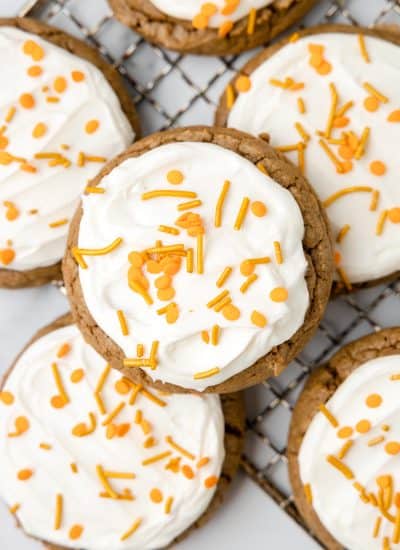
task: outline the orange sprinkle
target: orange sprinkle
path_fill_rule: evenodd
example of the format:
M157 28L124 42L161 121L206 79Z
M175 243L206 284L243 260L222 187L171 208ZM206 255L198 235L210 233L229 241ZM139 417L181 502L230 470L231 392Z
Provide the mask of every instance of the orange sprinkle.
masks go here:
M33 77L38 77L43 73L43 69L41 67L37 65L33 65L28 68L27 71L28 76Z
M53 84L54 88L54 90L58 93L62 93L66 90L67 86L67 82L65 78L60 76L55 79Z
M244 260L240 265L240 271L242 275L247 276L251 275L254 271L255 267L255 263L250 261L251 260Z
M181 470L184 476L188 479L193 479L195 474L194 473L192 468L188 465L183 465Z
M236 321L240 316L240 311L237 307L232 304L228 304L222 309L222 313L226 320L232 321Z
M327 408L324 404L320 404L319 407L320 412L325 416L331 425L335 428L337 428L339 424L338 423L337 419L334 416Z
M354 479L354 475L350 468L344 464L341 460L332 455L328 455L326 458L327 462L329 463L338 470L348 479Z
M372 96L368 96L364 101L364 106L367 111L372 112L376 112L380 105L380 103L376 97Z
M216 286L219 288L222 287L232 272L232 268L228 266L228 267L225 268L219 277L216 282Z
M201 13L208 17L210 17L216 14L218 10L217 6L213 3L211 2L207 2L201 5Z
M52 448L53 447L49 444L45 443L40 443L39 445L39 449L40 448L44 450L51 450Z
M195 373L193 377L196 380L207 378L215 375L219 373L220 371L221 370L217 367L204 371L203 371Z
M288 298L288 292L286 288L281 287L277 287L270 291L270 299L275 302L285 302Z
M75 369L71 374L70 379L72 383L78 383L83 379L84 375L84 370L82 369Z
M222 211L223 207L230 185L230 181L226 180L224 183L217 202L216 206L214 222L215 227L220 227L222 222Z
M346 441L346 442L341 448L338 453L338 457L339 459L343 459L346 455L349 450L353 444L353 440L350 439Z
M91 134L95 133L98 129L100 125L100 123L98 120L94 119L89 121L88 121L85 126L85 129L86 133Z
M366 82L362 85L366 91L371 94L371 96L376 98L379 102L383 103L387 103L390 101L389 100L386 96L381 93L373 86L370 83Z
M340 252L336 250L334 253L334 261L336 266L338 266L340 263L342 258Z
M192 20L192 27L198 30L202 30L206 29L208 25L209 17L202 13L199 13L194 16Z
M71 463L70 466L72 472L74 473L78 473L78 468L76 464L75 463Z
M15 504L9 508L10 513L14 515L17 513L20 508L21 505L18 503Z
M251 315L251 319L252 323L258 327L263 328L265 327L267 323L267 319L266 318L263 314L255 310L254 310Z
M125 395L129 393L131 388L131 384L130 383L127 379L123 378L119 379L121 380L116 381L115 386L116 391L121 395Z
M34 97L31 94L25 93L21 95L19 99L19 102L22 107L26 109L30 109L34 107L35 105L35 101Z
M250 201L251 200L247 197L242 198L242 202L238 213L234 224L234 229L236 230L240 230L244 221L248 208Z
M356 431L360 433L365 433L369 432L371 428L371 422L365 419L361 419L356 425Z
M349 231L351 227L349 224L345 224L339 231L337 237L336 236L336 241L337 243L341 243Z
M184 176L181 171L177 170L170 170L167 174L167 181L172 184L176 185L182 183L184 179Z
M240 290L241 293L245 293L252 284L258 279L258 275L253 273L254 274L249 275L244 283L241 285Z
M225 97L226 105L228 109L231 109L234 103L235 99L234 90L231 84L228 84L225 91Z
M69 538L72 540L76 540L80 538L84 530L84 528L82 525L78 525L78 524L72 526L69 531Z
M400 122L400 110L394 110L389 114L387 119L389 122L396 123Z
M237 91L243 93L249 91L251 87L251 81L249 77L245 75L241 75L236 79L235 83L235 87Z
M0 249L0 261L3 265L7 265L11 263L14 260L15 256L15 252L13 249L9 248L7 249Z
M306 111L304 100L302 98L298 98L297 101L298 110L300 114L304 114Z
M83 72L76 70L75 70L71 72L71 76L74 81L77 82L82 82L85 78L85 76Z
M56 228L67 224L69 220L66 218L58 220L57 220L48 224L49 227L52 228Z
M4 201L3 205L7 208L6 215L6 219L9 221L13 221L19 217L20 213L18 209L14 203L10 201Z
M221 14L226 16L231 14L235 12L239 4L239 0L226 0L225 5L221 10Z
M18 472L17 477L19 480L24 481L28 480L32 477L33 473L33 471L29 469L23 469Z
M17 434L20 435L24 433L29 430L30 425L29 420L24 416L20 416L16 418L15 422L15 426Z
M387 215L389 220L393 223L400 223L400 207L397 207L389 209Z
M259 201L255 201L251 203L251 211L255 216L259 217L263 217L265 216L267 212L267 208L263 202Z
M201 332L201 337L204 343L208 344L210 340L208 331L204 330L202 331Z
M386 453L390 455L396 455L400 453L400 443L392 441L387 443L384 448Z
M205 488L210 489L214 487L218 482L218 477L214 476L209 476L209 477L205 479L204 484Z
M382 402L382 397L378 394L370 394L366 399L365 401L367 406L371 408L376 408L380 406Z
M65 356L71 351L71 347L69 343L65 343L61 345L57 352L57 358L61 358Z
M249 12L248 18L247 29L247 33L248 35L252 35L254 33L256 20L256 16L257 12L255 8L251 8Z
M40 138L44 136L47 130L47 126L43 123L38 123L34 128L32 132L32 136L35 138Z
M149 495L152 502L157 503L161 503L163 499L163 495L161 491L157 488L153 488L150 492Z
M210 458L208 457L203 457L197 462L196 466L197 468L201 468L208 464L210 462Z
M340 428L337 433L337 436L340 438L346 438L351 437L353 433L353 429L350 427L349 426L345 426L345 427Z
M146 459L142 461L142 465L144 466L149 465L156 462L164 459L171 455L173 453L170 451L166 451L164 452L159 454L152 457Z
M12 120L16 112L16 108L14 107L10 107L5 117L5 122L10 123Z
M221 24L218 30L218 36L219 38L223 38L227 36L232 29L233 27L233 22L229 20L227 20Z
M374 161L370 163L369 167L372 174L377 176L381 176L385 174L386 172L386 166L383 162L379 161Z

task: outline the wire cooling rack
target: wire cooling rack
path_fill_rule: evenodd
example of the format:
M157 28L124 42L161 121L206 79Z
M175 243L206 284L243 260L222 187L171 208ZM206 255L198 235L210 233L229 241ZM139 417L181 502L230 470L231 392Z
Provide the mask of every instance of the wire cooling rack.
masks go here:
M179 125L200 124L212 124L216 104L221 93L233 75L255 52L246 53L240 56L216 57L183 56L151 45L114 19L105 0L28 0L20 15L31 15L47 21L91 43L117 68L125 79L137 106L145 134ZM326 315L313 340L296 360L277 378L271 379L245 392L248 405L246 449L242 460L242 468L256 482L289 514L298 522L302 523L294 506L287 471L286 442L292 408L310 370L325 360L342 344L372 331L379 331L382 327L400 324L399 313L400 279L388 285L380 286L335 299L329 306ZM301 24L307 26L323 22L328 23L338 22L364 26L400 24L400 0L321 0Z

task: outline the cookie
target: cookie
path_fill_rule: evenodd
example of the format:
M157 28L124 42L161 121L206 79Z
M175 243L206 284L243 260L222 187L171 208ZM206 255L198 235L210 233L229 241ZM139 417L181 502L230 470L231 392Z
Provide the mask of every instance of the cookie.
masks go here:
M271 144L301 166L304 173L319 195L332 225L336 246L336 260L335 289L347 291L393 278L397 275L400 258L400 193L397 183L397 173L400 168L395 145L400 139L400 106L397 101L400 90L400 75L397 63L400 40L398 35L388 30L361 29L342 25L328 25L300 31L287 40L267 49L250 61L228 87L221 101L216 117L217 124L231 126L257 135L264 132L270 134Z
M139 132L139 125L134 106L116 70L107 64L96 51L83 42L32 18L0 19L0 71L2 84L0 94L0 287L13 288L41 285L61 278L61 259L64 253L69 223L84 188L106 161L125 149Z
M400 543L400 509L398 477L398 455L400 451L400 438L398 402L398 387L400 376L400 327L380 331L349 344L336 353L326 365L315 370L311 375L294 409L289 435L288 450L289 469L296 505L310 529L329 550L377 550L389 548Z
M67 315L40 331L19 356L6 376L0 392L1 444L0 495L15 515L19 525L26 533L57 549L75 547L84 550L161 548L181 539L194 528L203 525L219 505L237 469L241 453L244 427L244 409L240 394L220 396L176 395L151 391L144 386L135 385L110 368L98 354L85 343L71 316Z
M317 2L317 0L241 0L216 0L216 2L203 2L199 0L193 0L189 2L176 2L169 0L109 0L110 5L119 20L140 34L147 40L155 44L184 53L216 55L236 54L266 43L303 17Z
M85 196L72 224L63 266L64 278L74 316L87 341L116 368L133 381L149 383L170 391L207 391L224 393L250 386L279 373L307 342L322 317L330 289L333 264L331 244L326 223L315 195L299 172L263 141L237 131L205 127L192 127L155 134L143 139L105 167L92 183L105 192Z

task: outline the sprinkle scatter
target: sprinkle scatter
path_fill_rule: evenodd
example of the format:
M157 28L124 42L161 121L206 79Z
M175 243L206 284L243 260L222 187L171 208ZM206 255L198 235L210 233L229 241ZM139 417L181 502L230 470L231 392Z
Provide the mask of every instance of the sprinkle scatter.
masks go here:
M350 290L354 284L380 278L397 271L399 257L390 253L392 249L400 249L400 235L389 213L400 205L396 174L400 169L394 145L400 138L399 130L400 112L397 102L398 92L391 85L397 66L398 46L369 35L337 32L304 37L291 41L265 60L252 74L246 76L246 85L236 86L242 75L238 76L233 87L227 89L224 102L229 110L227 125L258 135L267 132L271 134L271 144L295 162L319 194L336 234L336 249L340 253L336 276L338 283ZM254 105L258 105L258 117L252 116Z
M34 523L33 536L55 544L66 545L68 540L79 541L83 547L93 547L106 533L110 544L120 548L143 548L151 545L164 546L189 527L196 515L200 516L211 500L218 482L224 457L224 422L219 396L175 395L151 391L139 384L134 384L107 366L103 367L103 359L86 344L75 326L71 325L53 331L33 343L22 355L12 370L1 393L0 412L3 435L1 459L0 494L9 504L11 513L16 515L21 526L32 525L32 517L42 516L42 521ZM50 401L55 386L62 399L63 406L55 409ZM83 374L78 385L72 378L78 365ZM38 503L35 496L40 488L43 497ZM103 405L100 411L97 406L99 396ZM185 415L189 407L191 411L190 419Z

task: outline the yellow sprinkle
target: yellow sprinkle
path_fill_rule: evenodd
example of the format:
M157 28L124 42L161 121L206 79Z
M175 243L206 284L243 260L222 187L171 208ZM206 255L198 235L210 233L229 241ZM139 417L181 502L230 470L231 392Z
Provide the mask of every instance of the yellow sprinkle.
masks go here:
M130 368L133 367L149 367L153 369L157 366L157 364L153 362L151 362L149 358L125 358L123 361L123 365Z
M97 186L88 186L85 188L85 192L89 194L103 194L105 193L105 189Z
M358 36L358 41L361 53L362 56L366 63L370 63L370 59L367 51L366 48L364 35L360 33Z
M179 244L164 246L158 246L146 249L146 252L150 254L169 253L174 253L178 251L183 251L184 249L184 244L181 243Z
M379 190L373 190L371 197L371 202L369 208L370 211L375 211L377 208L380 195L380 194Z
M370 84L370 83L367 82L363 83L363 88L369 93L381 102L385 104L389 102L389 100L386 96L381 93L374 87Z
M352 101L347 101L342 107L338 109L336 113L336 117L342 117L348 110L354 106L354 102Z
M208 344L210 340L208 331L204 330L202 331L201 332L201 337L204 343Z
M231 109L234 103L235 99L234 90L232 85L230 84L228 84L226 88L225 95L226 93L226 105L228 109Z
M176 443L171 436L167 435L165 439L168 444L177 451L188 459L193 460L195 459L195 455L194 455Z
M101 465L97 465L96 467L96 471L99 479L106 492L110 497L111 498L116 499L118 498L118 494L113 490L108 482L103 469Z
M248 35L252 35L254 33L256 18L256 14L257 12L255 8L251 8L249 12L247 26L247 33Z
M265 167L261 161L259 161L256 165L256 166L260 171L266 175L268 175L268 173Z
M326 458L327 462L329 463L339 471L348 479L354 479L354 475L350 468L333 455L328 455Z
M296 122L295 125L295 127L303 141L306 143L310 140L310 136L306 131L300 122Z
M367 445L370 447L377 445L385 440L384 436L378 436L368 441Z
M180 230L174 227L167 226L163 225L160 225L158 228L159 231L166 233L175 235L179 235L180 234Z
M299 144L302 146L299 146L298 151L298 166L300 170L300 171L304 176L305 172L305 148L306 148L305 144Z
M129 332L126 319L124 314L122 310L117 310L117 314L121 329L122 335L126 336L130 333Z
M276 258L277 264L282 264L283 262L283 256L280 243L279 241L274 241L275 256Z
M189 248L187 249L186 262L186 271L189 273L193 273L194 267L194 250L193 248Z
M138 394L142 389L144 387L140 384L138 384L133 388L129 401L129 405L134 405Z
M240 230L241 228L247 212L250 200L248 197L244 197L241 204L239 211L234 224L234 229L236 230Z
M95 393L99 393L101 392L103 388L107 378L109 374L111 369L110 365L107 364L99 378L98 382L95 389Z
M173 453L170 451L165 451L165 452L155 455L142 461L142 465L144 466L149 465L156 462L164 459L171 455Z
M380 236L383 232L384 226L387 218L388 212L387 210L383 210L380 214L378 219L375 232L377 236Z
M337 243L341 243L347 234L351 227L349 224L345 224L340 230L337 235L336 240Z
M198 274L203 274L204 272L204 239L203 234L200 233L197 237L197 261L196 270Z
M346 455L349 450L353 444L353 440L350 439L345 442L345 443L341 448L338 453L338 457L339 459L343 459Z
M225 200L230 187L230 181L226 180L224 183L218 199L217 202L216 206L214 223L215 227L221 227L222 219L222 212Z
M354 155L354 158L358 160L361 159L364 154L365 150L365 146L367 141L370 134L370 129L369 127L365 127L361 136L358 147L357 148Z
M270 257L258 257L256 258L251 258L245 261L258 265L259 264L266 264L270 263L271 260Z
M220 327L217 325L213 325L211 332L211 344L215 346L216 345L218 345L220 331Z
M332 128L334 119L336 114L338 100L338 96L336 88L334 84L330 82L329 86L331 95L331 105L325 132L325 137L330 138L331 136Z
M227 305L231 304L232 300L229 296L227 296L216 304L214 307L214 311L218 313L219 312Z
M297 144L294 144L282 146L275 147L275 149L279 152L287 153L288 152L298 151L299 149L300 143L295 143Z
M328 157L336 167L338 173L343 173L343 168L340 160L338 159L329 146L323 139L320 139L318 143L322 148Z
M14 107L10 107L5 117L5 121L8 123L10 123L12 120L16 112L16 108Z
M311 485L308 483L304 485L304 491L306 499L309 504L312 504L312 494Z
M73 473L78 473L78 469L76 464L75 463L71 463L70 466Z
M87 263L83 260L82 256L86 255L91 256L105 255L116 249L124 240L121 238L117 238L109 245L105 247L98 249L82 249L77 247L73 247L71 251L75 259L79 264L79 265L85 269L87 268Z
M215 305L223 299L228 296L229 292L230 291L227 290L223 291L214 298L207 303L207 307L210 308L214 307Z
M337 426L339 425L337 420L332 413L328 410L324 404L320 404L319 407L320 412L325 416L331 425L335 428L339 427Z
M382 518L381 516L378 516L376 519L374 526L373 533L372 537L376 538L378 537L380 529Z
M323 201L323 205L326 209L328 207L340 198L346 195L357 192L372 192L374 188L367 186L354 186L352 187L344 188L338 191Z
M55 512L54 529L58 531L61 527L62 520L63 504L63 497L61 494L57 494L56 497L56 508Z
M352 289L352 285L345 271L342 267L337 267L336 269L343 283L348 291L351 291Z
M45 443L40 443L39 445L39 449L40 448L44 450L51 450L52 448L53 447L49 444Z
M140 388L142 389L140 390L142 395L153 402L159 406L163 407L167 405L167 403L161 399L156 396L148 390L144 388Z
M98 393L94 393L94 397L96 401L100 414L104 415L105 413L106 415L106 409L102 398L100 394Z
M130 281L129 285L132 290L142 296L145 301L148 305L152 305L153 304L153 300L151 296L148 293L138 282L134 281Z
M144 348L143 344L139 343L137 345L137 355L139 358L143 357L144 353Z
M165 507L164 510L166 514L169 514L171 511L172 506L174 498L170 496L171 497L168 497L165 503Z
M198 199L196 200L195 200L179 204L177 207L178 211L183 211L192 209L202 205L202 201Z
M104 471L104 474L106 478L115 479L121 479L132 480L136 477L134 473L117 472L111 471Z
M400 541L400 508L398 507L397 507L395 520L395 524L393 529L392 542L397 545Z
M228 266L228 267L225 268L219 277L216 282L216 286L219 288L221 288L224 284L232 272L232 268Z
M190 198L197 198L197 193L189 191L179 190L155 190L148 192L142 194L142 200L147 200L160 197L169 197Z
M114 410L110 412L106 419L102 422L102 426L105 426L111 423L112 421L120 412L125 406L125 402L120 402L115 408Z
M62 382L60 373L59 372L58 367L56 363L52 363L51 368L52 368L53 376L55 380L56 386L60 395L62 396L66 404L70 402L69 398L65 390L64 386Z
M65 219L62 219L52 222L48 224L50 228L56 228L67 224L69 220L67 218L63 218Z
M254 273L247 277L247 278L240 288L240 292L245 293L248 289L252 283L253 283L258 279L258 275Z
M304 100L302 98L298 98L297 100L297 104L298 110L300 114L304 114L306 111Z
M121 536L120 540L123 541L124 541L131 537L139 527L141 523L142 519L140 518L138 518L126 532Z
M221 370L217 367L204 371L203 371L195 373L193 377L196 380L204 379L215 375L219 373L220 371Z
M17 513L20 508L21 505L18 503L15 504L9 508L10 513L14 515Z

